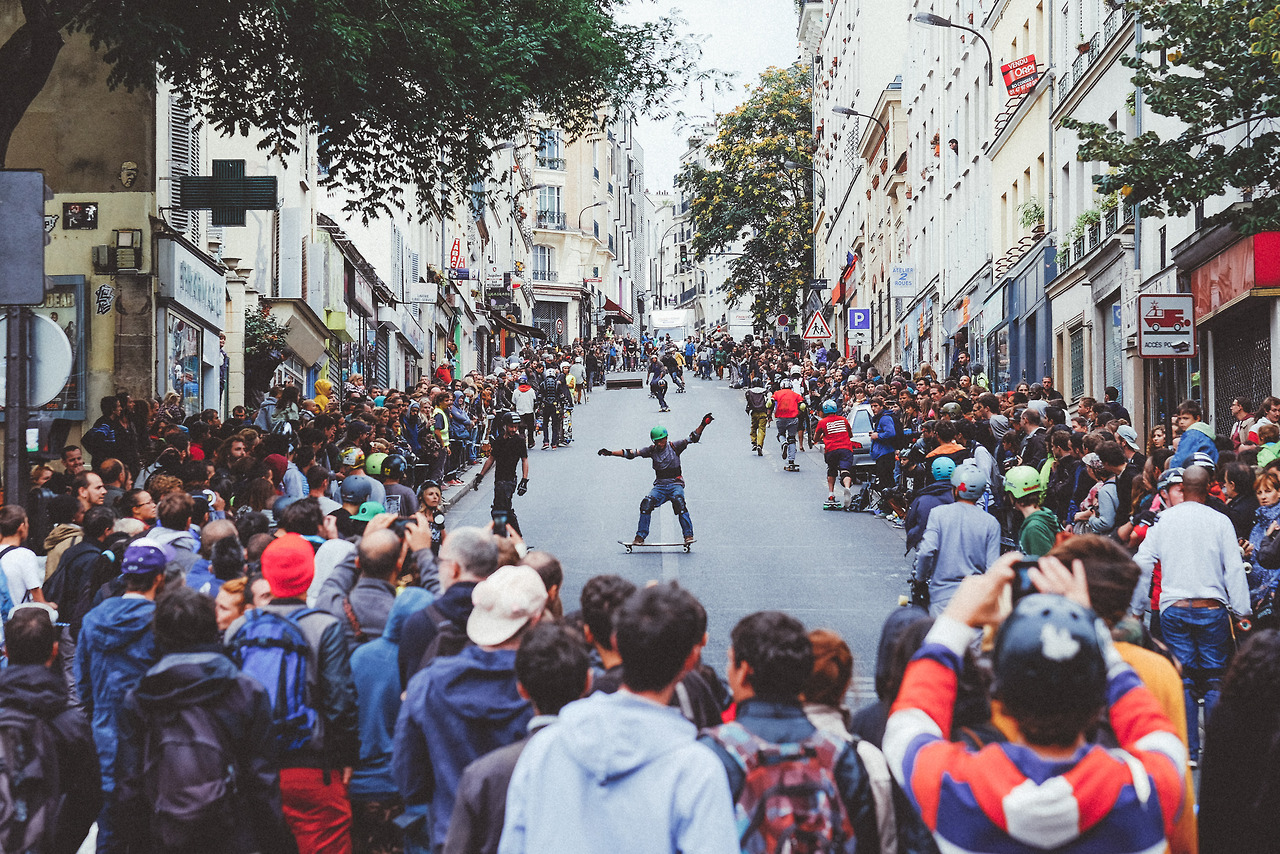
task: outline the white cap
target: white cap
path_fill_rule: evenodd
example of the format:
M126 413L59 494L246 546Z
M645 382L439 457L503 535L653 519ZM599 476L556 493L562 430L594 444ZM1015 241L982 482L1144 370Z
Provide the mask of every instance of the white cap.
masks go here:
M473 609L467 623L467 634L474 643L481 646L496 646L510 639L528 622L542 613L548 599L548 592L542 579L534 569L527 566L503 566L476 585L472 593Z

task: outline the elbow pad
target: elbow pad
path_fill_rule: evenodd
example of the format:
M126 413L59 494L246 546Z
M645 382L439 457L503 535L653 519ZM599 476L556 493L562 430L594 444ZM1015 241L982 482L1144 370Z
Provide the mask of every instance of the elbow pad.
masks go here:
M629 460L636 459L636 452L632 449L624 449L624 457Z
M689 435L688 439L690 443L698 443L700 439L696 431L692 431Z

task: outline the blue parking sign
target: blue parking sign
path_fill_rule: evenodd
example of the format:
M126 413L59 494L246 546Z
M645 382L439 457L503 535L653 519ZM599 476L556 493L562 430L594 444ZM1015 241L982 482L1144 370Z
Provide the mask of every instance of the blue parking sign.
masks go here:
M869 332L871 328L871 323L870 310L867 308L851 308L848 312L848 329L851 331L864 331Z

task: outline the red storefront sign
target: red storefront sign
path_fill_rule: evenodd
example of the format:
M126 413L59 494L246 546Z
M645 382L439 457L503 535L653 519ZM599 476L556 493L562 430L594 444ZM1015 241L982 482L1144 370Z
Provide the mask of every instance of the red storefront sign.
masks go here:
M1193 270L1191 275L1196 317L1203 319L1221 310L1255 289L1280 289L1280 232L1263 232L1240 240L1201 266Z
M1034 54L1032 54L1012 61L1002 66L1001 70L1008 94L1012 97L1022 95L1034 87L1038 79L1038 68Z

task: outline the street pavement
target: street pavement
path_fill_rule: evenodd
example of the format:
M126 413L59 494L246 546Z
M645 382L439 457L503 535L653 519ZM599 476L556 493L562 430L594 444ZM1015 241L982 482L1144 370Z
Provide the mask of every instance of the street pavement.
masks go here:
M906 589L909 566L902 532L867 514L824 511L825 467L820 449L797 454L800 473L785 472L776 438L771 429L762 458L751 451L744 393L715 380L688 380L688 393L666 395L672 413L661 413L646 389L598 389L574 411L574 442L566 448L542 451L539 443L530 453L530 482L527 496L515 498L515 509L528 544L558 556L565 569L564 610L576 609L582 585L593 575L613 572L641 585L650 580L675 580L696 595L708 611L709 641L703 659L723 674L730 629L742 617L757 610L778 609L794 615L809 628L833 628L847 640L855 657L854 705L875 700L872 679L880 627ZM630 555L616 542L635 536L639 503L654 481L650 461L598 457L597 449L643 448L653 425L663 424L674 438L686 436L709 411L716 419L682 456L687 498L697 541L688 555L679 548L638 550ZM477 492L465 490L452 496L446 527L489 524L494 475L488 474ZM682 536L670 504L654 512L649 542L677 542Z

